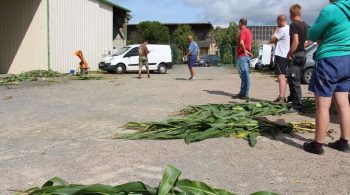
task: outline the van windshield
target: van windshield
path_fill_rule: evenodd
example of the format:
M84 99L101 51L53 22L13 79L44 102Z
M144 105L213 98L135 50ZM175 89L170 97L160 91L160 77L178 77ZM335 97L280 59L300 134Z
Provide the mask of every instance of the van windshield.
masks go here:
M129 47L124 47L120 49L114 54L114 56L118 56L123 54L131 48Z

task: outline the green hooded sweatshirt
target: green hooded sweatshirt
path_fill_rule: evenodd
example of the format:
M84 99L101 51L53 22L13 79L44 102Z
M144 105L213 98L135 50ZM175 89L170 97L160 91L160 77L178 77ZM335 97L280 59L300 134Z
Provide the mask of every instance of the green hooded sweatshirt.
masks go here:
M318 48L316 55L316 60L330 57L350 55L350 0L337 0L337 1L329 5L322 10L318 18L314 24L310 28L308 32L308 40L315 42L320 40L321 42Z

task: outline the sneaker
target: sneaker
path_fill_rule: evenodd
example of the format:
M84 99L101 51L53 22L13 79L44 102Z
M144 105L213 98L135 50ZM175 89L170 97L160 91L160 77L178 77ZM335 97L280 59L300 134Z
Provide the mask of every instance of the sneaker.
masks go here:
M328 146L333 149L347 153L350 153L350 149L349 144L344 144L340 142L340 140L337 141L332 143L329 143Z
M279 105L284 104L288 103L287 102L286 98L283 98L279 96L274 102L273 100L273 103Z
M231 97L234 99L248 100L250 100L250 97L248 95L244 95L238 94L234 96Z
M322 146L320 147L319 148L314 145L314 142L307 142L305 143L304 143L303 147L304 151L314 154L321 155L323 155L325 152Z
M194 77L190 77L189 80L192 81L196 80L196 78Z

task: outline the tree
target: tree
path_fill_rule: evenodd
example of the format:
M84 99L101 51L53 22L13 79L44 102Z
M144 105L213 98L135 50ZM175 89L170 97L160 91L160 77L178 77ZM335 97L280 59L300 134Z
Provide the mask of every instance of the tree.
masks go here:
M219 27L215 28L213 32L214 39L219 49L220 55L222 59L222 63L227 64L234 63L234 59L236 58L236 49L238 41L239 35L239 29L238 25L232 22L231 22L228 28L224 29Z
M215 28L213 32L214 38L214 39L219 47L229 47L236 46L239 36L239 29L238 25L232 22L231 22L228 28L224 29L219 27Z
M169 29L165 26L163 26L160 22L156 21L146 21L138 24L137 27L138 41L141 42L145 39L146 39L152 44L156 44L169 43L170 39Z
M197 40L197 37L193 31L192 32L191 26L187 25L180 25L174 32L172 37L172 41L176 46L183 54L187 52L189 46L188 37L190 35L192 36L194 40Z

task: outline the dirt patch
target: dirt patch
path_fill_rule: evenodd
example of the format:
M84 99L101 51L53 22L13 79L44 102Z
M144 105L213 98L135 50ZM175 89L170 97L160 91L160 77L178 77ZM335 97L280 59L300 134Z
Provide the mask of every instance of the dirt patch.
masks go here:
M230 97L239 91L240 83L239 75L231 68L197 68L198 76L196 81L187 81L189 74L186 66L176 66L165 75L152 74L150 78L137 79L136 74L106 75L106 79L95 81L83 81L61 80L51 83L38 81L16 86L10 89L0 86L0 194L13 194L7 189L24 189L39 185L56 175L66 179L73 183L103 183L118 184L140 179L154 186L159 181L163 167L167 164L174 164L184 172L184 177L196 180L201 180L211 185L241 194L248 194L255 191L265 190L278 192L282 194L345 194L350 192L350 165L348 155L326 148L326 155L320 157L305 153L300 147L303 142L312 138L313 134L295 135L279 135L275 140L269 137L259 137L257 147L251 148L245 140L231 139L213 139L189 145L185 144L183 140L161 141L129 141L104 139L124 130L119 127L130 121L159 121L173 115L186 106L211 103L231 103L238 102ZM251 95L255 100L272 100L276 98L278 90L275 77L271 74L253 72ZM272 120L290 122L302 120L313 120L313 115L300 116L295 114L271 117ZM336 137L340 137L336 117L333 118L331 127L337 131ZM313 96L307 90L307 86L303 86L304 97ZM7 96L12 96L11 100L3 100Z

